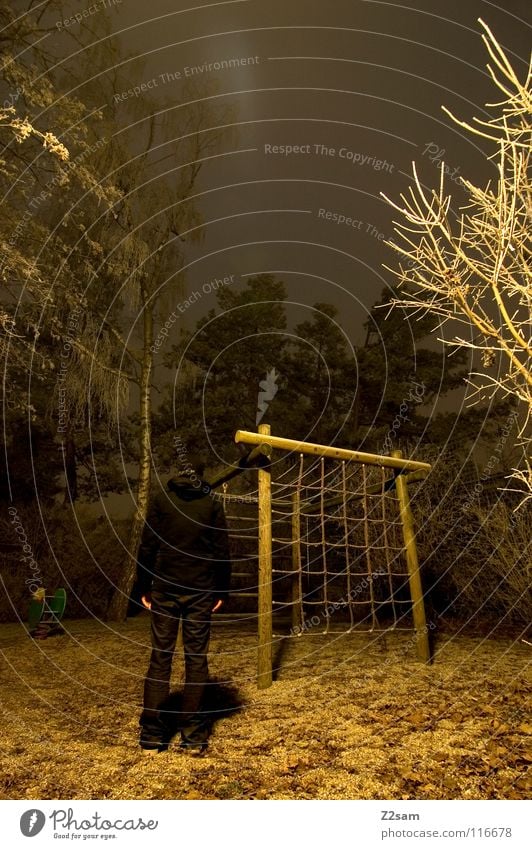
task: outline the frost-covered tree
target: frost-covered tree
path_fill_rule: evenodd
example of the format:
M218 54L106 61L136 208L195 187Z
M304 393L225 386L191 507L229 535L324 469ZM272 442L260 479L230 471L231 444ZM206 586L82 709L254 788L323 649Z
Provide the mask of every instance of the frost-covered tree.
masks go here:
M526 487L526 499L532 496L531 426L532 422L532 296L531 263L532 202L531 159L532 99L530 65L525 82L521 82L500 45L485 23L480 21L484 31L483 39L491 60L487 69L504 99L488 106L495 114L489 121L476 118L472 124L456 119L446 108L447 113L463 129L491 142L497 175L484 189L463 178L462 184L469 197L457 218L451 212L452 197L445 191L443 166L439 189L428 191L422 186L414 164L414 184L398 203L385 198L401 216L395 227L398 238L388 244L403 257L399 269L390 269L398 277L401 295L394 303L420 314L436 317L446 343L473 350L473 366L469 378L475 400L504 396L514 398L521 410L519 439L524 448L522 465L514 474Z

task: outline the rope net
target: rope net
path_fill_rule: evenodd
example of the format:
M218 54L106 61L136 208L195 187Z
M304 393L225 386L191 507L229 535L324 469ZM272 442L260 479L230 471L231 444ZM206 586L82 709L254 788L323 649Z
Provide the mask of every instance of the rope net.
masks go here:
M272 473L272 590L274 615L290 621L293 634L323 634L332 631L390 629L411 629L411 603L398 499L395 491L393 470L371 465L301 454L276 479ZM257 598L258 553L257 490L237 496L225 485L223 497L229 529L234 567L234 596L243 600ZM257 609L249 601L238 605L240 612L253 612Z

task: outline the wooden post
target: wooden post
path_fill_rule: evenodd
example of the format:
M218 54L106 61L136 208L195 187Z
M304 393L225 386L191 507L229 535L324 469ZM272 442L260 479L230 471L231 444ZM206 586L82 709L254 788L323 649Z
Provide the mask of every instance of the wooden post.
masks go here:
M426 620L422 586L418 560L413 516L410 504L407 481L404 474L399 473L396 478L396 488L399 502L406 559L408 571L414 623L416 634L416 643L418 659L425 663L430 663L431 659L427 625ZM402 452L397 450L392 452L392 457L402 459Z
M272 686L272 639L273 635L272 622L272 536L271 477L270 468L259 468L258 477L258 545L259 549L258 572L258 673L257 682L260 689ZM266 424L260 424L258 430L259 434L270 435L270 426Z
M260 429L258 433L240 430L237 431L234 438L236 443L267 446L290 452L309 454L315 456L326 457L388 468L393 468L409 472L422 471L431 472L430 464L413 460L397 458L393 456L377 455L330 446L299 441L285 438L261 434Z
M301 560L301 531L300 508L300 492L297 488L293 493L292 498L292 566L293 571L292 578L292 628L296 629L303 624L302 589Z

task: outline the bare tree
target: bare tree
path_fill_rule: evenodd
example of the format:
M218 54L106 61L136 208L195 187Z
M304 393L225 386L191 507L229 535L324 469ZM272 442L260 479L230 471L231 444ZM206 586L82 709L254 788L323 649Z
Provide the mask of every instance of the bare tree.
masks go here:
M398 204L383 196L402 217L394 226L400 241L387 243L404 258L397 269L388 269L398 277L403 296L393 301L394 305L437 317L440 329L447 325L446 343L476 351L469 377L475 401L500 393L515 399L522 411L518 439L523 448L523 467L514 471L514 477L525 485L525 501L532 497L531 421L532 417L532 347L531 220L532 206L530 164L531 136L531 66L524 83L520 82L501 46L485 23L479 20L485 32L482 37L492 62L487 66L493 81L504 96L504 101L486 105L495 110L495 116L488 120L475 119L472 124L461 121L444 108L453 121L468 132L488 140L496 148L490 158L496 161L497 175L483 190L462 177L462 184L468 195L468 202L453 219L451 207L452 197L445 192L443 163L439 190L426 191L413 164L414 183Z

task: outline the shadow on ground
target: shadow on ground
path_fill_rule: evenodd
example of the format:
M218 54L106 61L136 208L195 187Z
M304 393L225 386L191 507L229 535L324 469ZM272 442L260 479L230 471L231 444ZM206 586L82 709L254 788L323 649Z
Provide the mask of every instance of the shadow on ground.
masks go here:
M206 687L201 709L209 726L210 733L218 721L241 711L244 707L244 701L237 688L225 682L210 681ZM183 693L181 689L172 692L161 706L165 716L165 722L172 738L176 735L180 729L182 701Z

